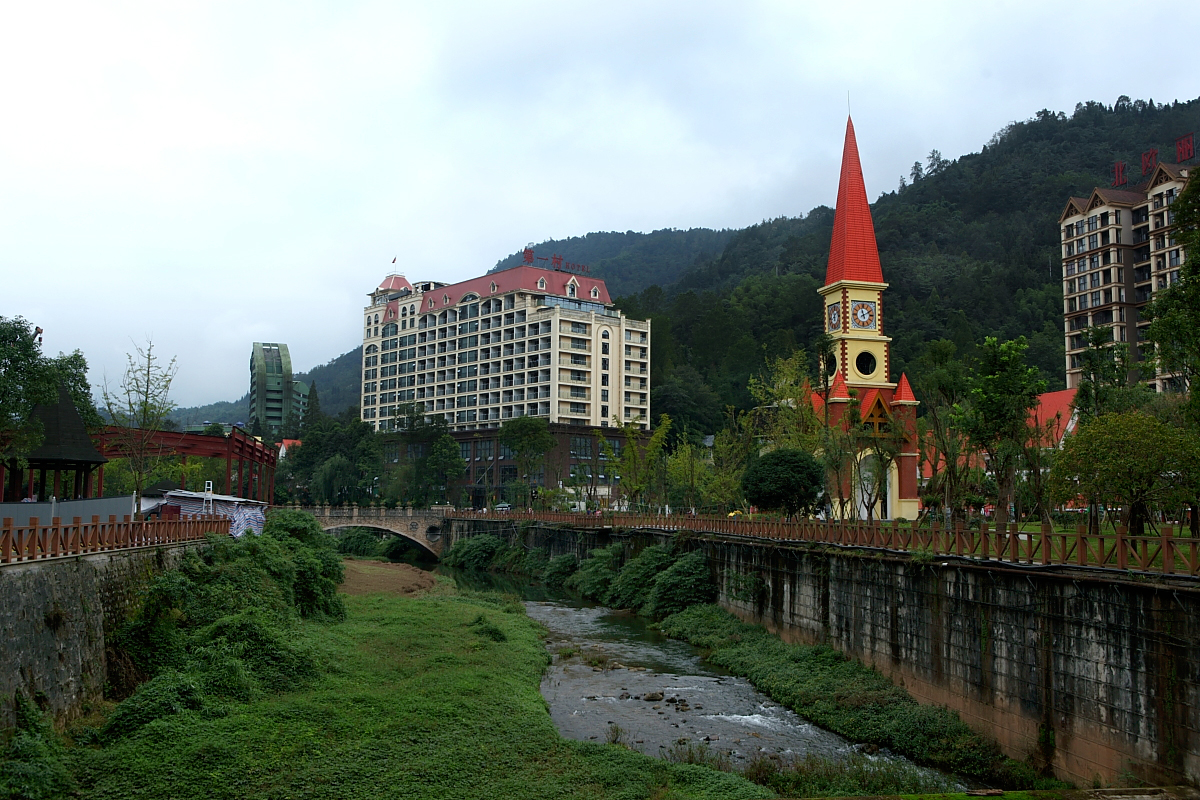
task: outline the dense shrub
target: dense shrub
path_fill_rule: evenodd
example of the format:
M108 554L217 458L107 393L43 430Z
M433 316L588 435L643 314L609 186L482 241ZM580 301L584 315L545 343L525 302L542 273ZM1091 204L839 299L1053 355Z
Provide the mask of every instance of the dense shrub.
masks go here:
M644 606L645 613L657 619L677 613L693 605L711 603L716 597L716 587L711 578L706 557L702 551L694 551L681 557L655 577Z
M749 780L772 789L784 797L841 797L859 795L875 796L943 793L954 791L954 783L939 773L920 769L908 763L882 759L872 759L858 753L839 761L808 754L802 759L760 755L751 760L741 774Z
M878 672L826 646L788 645L758 626L746 625L716 606L693 607L665 619L660 626L665 633L708 650L710 662L750 679L758 689L815 723L851 740L885 746L922 764L929 765L1007 789L1056 788L1063 784L1037 776L1030 766L1005 758L995 743L972 730L948 709L920 705L904 690Z
M206 700L200 681L195 676L168 669L137 688L134 694L117 706L102 729L102 736L107 739L115 739L129 734L157 719L191 710L199 710L205 708Z
M568 553L550 559L541 575L542 582L552 588L561 588L568 579L574 574L578 567L578 558L573 554Z
M367 558L383 554L383 550L391 541L383 542L377 533L367 528L358 527L351 529L339 538L337 548L340 553Z
M211 537L206 547L186 554L180 567L153 580L138 614L114 637L115 655L145 682L114 710L101 734L110 740L124 736L155 719L188 710L215 711L221 707L208 698L247 701L267 692L280 692L306 683L318 673L314 657L297 643L297 617L343 619L346 612L337 588L345 573L335 539L325 534L311 516L286 509L271 512L263 536Z
M655 545L644 548L639 555L625 564L612 582L607 601L608 605L616 608L633 609L641 609L645 604L658 574L669 567L676 560L669 547Z
M607 547L591 550L588 558L580 564L578 570L565 581L564 586L585 596L602 602L607 598L611 584L618 574L618 566L623 555L624 545L620 543L615 543Z
M39 800L68 796L75 787L62 758L63 750L61 742L36 706L18 691L15 696L15 729L0 755L0 798Z
M457 540L441 561L447 566L480 571L488 569L491 565L495 557L505 546L503 540L496 536L489 534L481 535Z

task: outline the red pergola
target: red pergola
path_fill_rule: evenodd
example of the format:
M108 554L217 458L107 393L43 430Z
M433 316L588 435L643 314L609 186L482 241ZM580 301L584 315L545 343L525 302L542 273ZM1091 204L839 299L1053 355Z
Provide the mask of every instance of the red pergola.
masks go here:
M225 459L226 465L224 494L243 498L270 502L273 497L274 479L279 449L273 444L265 443L235 427L228 436L163 431L155 432L148 437L151 447L156 448L156 455L178 455L184 465L189 456ZM119 430L109 426L98 436L101 454L110 459L128 457L127 447ZM103 494L103 466L99 474L99 494ZM237 480L234 486L234 461L237 461Z

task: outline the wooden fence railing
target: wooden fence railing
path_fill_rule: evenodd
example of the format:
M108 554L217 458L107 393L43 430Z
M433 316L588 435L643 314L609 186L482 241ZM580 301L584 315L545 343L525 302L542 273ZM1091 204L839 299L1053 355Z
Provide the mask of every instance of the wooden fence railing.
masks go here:
M95 515L88 523L76 516L71 522L63 522L57 516L46 524L32 517L27 525L15 526L11 518L4 518L0 527L0 564L27 561L148 546L172 544L201 540L209 533L230 535L230 519L220 516L203 515L145 521L132 521L128 515L119 521L113 515L105 522Z
M558 512L483 512L455 511L446 516L459 519L524 520L566 525L584 529L615 527L718 534L759 540L790 541L843 546L877 548L914 554L924 558L955 557L1028 565L1068 565L1200 577L1200 539L1175 535L1175 528L1164 525L1156 535L1131 536L1121 527L1114 533L1090 534L1085 525L1064 533L1045 525L1035 531L1021 531L1016 523L968 529L961 525L924 527L894 523L800 521L671 515L605 514L601 516Z

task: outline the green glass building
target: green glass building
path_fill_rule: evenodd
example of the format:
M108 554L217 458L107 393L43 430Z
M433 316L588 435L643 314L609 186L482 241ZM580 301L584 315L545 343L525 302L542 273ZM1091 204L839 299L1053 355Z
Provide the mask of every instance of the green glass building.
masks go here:
M286 344L254 342L250 362L250 410L249 417L252 429L256 422L263 434L281 434L289 417L294 417L294 422L298 426L307 407L309 387L301 381L294 380L289 350Z

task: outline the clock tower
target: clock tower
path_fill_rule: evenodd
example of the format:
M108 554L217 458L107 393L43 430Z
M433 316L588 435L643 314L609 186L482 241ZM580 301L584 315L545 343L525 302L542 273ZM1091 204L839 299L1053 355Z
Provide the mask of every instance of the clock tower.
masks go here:
M890 338L883 334L883 292L888 284L884 282L852 121L847 123L834 226L825 284L820 290L824 307L824 329L834 344L827 392L813 394L814 411L847 431L852 422L845 416L853 400L858 400L858 415L853 424L871 440L887 441L900 447L888 466L880 497L864 497L852 480L842 487L846 497L853 497L857 518L916 518L920 512L918 493L919 462L916 434L916 399L905 375L893 384L890 377ZM867 442L856 456L860 469L876 469L884 449ZM831 514L846 513L844 509L832 509Z
M882 318L882 293L888 284L884 282L852 121L848 119L847 123L834 226L825 284L821 290L825 308L824 329L833 338L837 374L848 387L892 389L897 385L890 382L889 337L883 335Z

